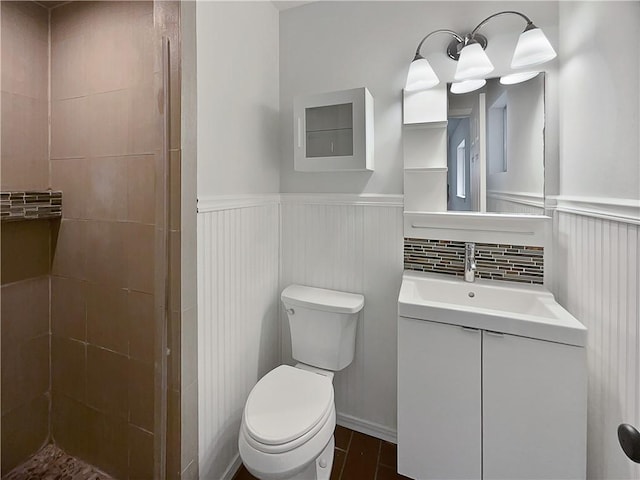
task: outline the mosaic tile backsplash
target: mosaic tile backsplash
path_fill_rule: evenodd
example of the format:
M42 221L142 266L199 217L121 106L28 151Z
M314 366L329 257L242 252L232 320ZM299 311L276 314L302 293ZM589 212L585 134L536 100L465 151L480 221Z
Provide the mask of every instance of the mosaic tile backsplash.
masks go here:
M35 219L39 219L58 218L62 216L62 191L14 191L8 192L4 191L0 193L0 217L2 221L11 221Z
M480 243L476 243L475 256L477 270L475 275L479 278L537 284L543 284L544 266L543 260L544 252L543 247ZM410 270L464 276L465 242L411 238L405 238L404 245L404 268Z

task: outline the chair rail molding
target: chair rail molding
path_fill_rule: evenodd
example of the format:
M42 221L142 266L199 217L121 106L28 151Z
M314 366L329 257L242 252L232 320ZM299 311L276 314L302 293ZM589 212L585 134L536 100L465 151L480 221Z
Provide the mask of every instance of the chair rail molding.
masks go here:
M580 215L640 225L640 199L626 199L607 197L571 196L567 195L556 195L547 197L545 205L547 209L570 213L574 213Z

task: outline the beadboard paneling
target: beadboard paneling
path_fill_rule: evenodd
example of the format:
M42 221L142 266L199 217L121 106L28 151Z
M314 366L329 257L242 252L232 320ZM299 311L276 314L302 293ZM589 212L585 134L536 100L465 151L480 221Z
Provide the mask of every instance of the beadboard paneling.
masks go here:
M280 363L278 308L279 289L278 282L279 258L279 207L277 203L198 213L198 365L199 452L200 478L213 479L225 478L237 461L237 441L243 407L250 390L263 375Z
M618 424L624 422L640 427L640 315L639 300L640 282L639 225L555 211L554 224L555 293L557 300L588 328L588 365L589 373L588 412L587 479L640 479L640 465L634 464L625 457L618 443L616 431Z
M336 375L334 382L339 423L347 424L352 428L364 429L391 440L396 437L397 300L403 268L403 227L402 206L388 206L355 204L322 204L317 201L307 202L302 198L283 199L281 207L281 289L293 283L359 293L365 295L365 305L358 322L355 359L351 365ZM283 363L292 363L288 320L281 308L282 357Z

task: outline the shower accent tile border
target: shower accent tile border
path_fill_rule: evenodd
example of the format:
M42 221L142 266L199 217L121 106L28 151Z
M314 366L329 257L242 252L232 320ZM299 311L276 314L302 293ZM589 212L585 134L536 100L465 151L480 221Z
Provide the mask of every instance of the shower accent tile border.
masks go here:
M543 284L544 270L544 247L483 243L475 243L476 276L480 278L534 284ZM464 277L465 242L456 241L410 238L404 238L404 269L409 270L445 274Z
M2 222L11 221L45 219L58 218L62 217L62 191L6 191L0 192L0 217Z

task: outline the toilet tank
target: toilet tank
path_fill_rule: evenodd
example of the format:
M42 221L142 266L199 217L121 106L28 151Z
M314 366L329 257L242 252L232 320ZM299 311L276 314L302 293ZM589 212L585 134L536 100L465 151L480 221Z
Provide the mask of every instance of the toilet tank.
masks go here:
M305 364L332 371L342 370L352 362L354 357L357 321L360 311L364 305L364 299L362 295L299 285L291 285L283 290L281 296L289 321L291 336L293 358Z

